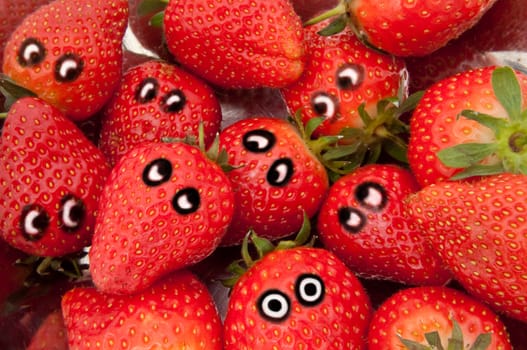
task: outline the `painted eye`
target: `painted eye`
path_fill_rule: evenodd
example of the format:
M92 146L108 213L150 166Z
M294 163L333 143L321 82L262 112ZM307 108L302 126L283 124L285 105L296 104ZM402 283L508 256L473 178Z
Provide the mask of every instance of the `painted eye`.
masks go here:
M20 65L24 67L36 65L40 63L45 59L46 55L46 51L43 44L35 38L26 38L23 42L18 53L18 61Z
M55 79L59 82L71 82L76 80L80 75L84 67L84 63L80 57L72 53L68 53L61 56L57 61L55 67Z
M339 223L348 231L352 233L359 233L366 224L367 220L366 216L360 211L358 209L350 207L343 207L338 209L338 215Z
M160 158L152 161L144 168L142 176L143 181L146 185L150 187L154 187L159 185L169 180L172 174L172 163L166 159Z
M313 95L311 101L311 105L313 109L317 115L324 116L329 119L329 118L333 118L336 114L337 110L337 106L338 104L333 97L325 93L320 92Z
M374 211L379 211L383 209L386 205L388 201L388 196L384 187L378 183L372 182L364 182L356 187L355 192L355 197L360 204L364 207L368 208Z
M276 290L269 290L261 296L258 300L257 305L260 315L264 318L272 322L279 322L285 320L288 316L290 312L291 307L289 297L285 294L280 291Z
M43 235L45 231L48 227L50 223L50 220L48 215L44 208L36 204L25 206L22 212L21 219L20 223L23 236L28 240L33 241L39 240Z
M273 163L267 173L267 181L270 185L278 187L286 185L289 181L293 175L294 171L293 163L291 159L287 158L280 158Z
M186 101L186 97L182 91L178 89L175 89L166 94L162 100L161 107L165 113L173 113L181 111L185 107Z
M200 206L200 195L197 189L190 187L182 189L175 194L172 200L172 205L176 212L183 215L192 213L198 210Z
M346 90L355 90L361 86L363 82L365 77L365 73L364 69L362 65L354 64L345 64L338 69L336 77L337 86L341 89Z
M274 134L266 130L259 129L247 132L243 137L243 144L246 149L251 152L256 153L263 153L269 150L274 146L276 142L276 138Z
M82 200L78 198L73 195L64 196L61 202L61 207L59 213L60 226L64 231L68 232L72 232L80 228L86 213L86 209Z
M295 293L297 298L300 303L306 306L313 306L319 304L324 299L325 293L325 286L323 280L319 276L312 274L303 274L298 277L295 286Z
M156 98L159 88L158 81L154 78L146 78L139 84L136 90L135 98L139 103L143 104L151 101Z

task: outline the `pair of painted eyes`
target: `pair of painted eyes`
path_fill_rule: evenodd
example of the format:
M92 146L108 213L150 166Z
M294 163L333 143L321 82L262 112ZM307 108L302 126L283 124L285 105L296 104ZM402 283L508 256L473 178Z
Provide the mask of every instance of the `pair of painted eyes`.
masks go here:
M65 53L58 58L55 62L54 69L54 76L56 81L66 83L75 81L81 74L84 68L84 61L77 55L73 53ZM47 53L47 51L42 43L38 39L32 38L27 38L22 43L18 53L18 61L21 66L26 67L31 67L39 64L45 60Z
M354 90L359 88L365 80L365 71L362 65L354 64L345 64L337 70L336 77L336 84L338 89L343 90ZM311 106L317 115L323 116L327 118L333 118L337 112L338 106L338 102L335 97L325 92L315 92L311 98Z
M289 317L291 309L291 301L289 296L283 292L277 289L270 289L262 294L257 301L257 307L260 315L264 318L272 322L281 322ZM312 274L302 274L297 279L295 283L295 297L301 305L308 307L312 307L317 305L322 302L325 296L325 286L323 281L318 275Z
M165 94L162 98L161 103L161 109L166 113L175 113L181 111L185 107L186 103L186 97L182 90L178 89L174 89ZM143 80L138 86L136 90L135 97L138 102L142 104L148 103L154 100L158 96L159 92L159 82L154 78L149 77Z
M37 204L33 204L24 207L21 215L20 226L23 236L30 241L36 241L42 238L44 235L51 222L50 216L43 207ZM59 228L68 233L74 232L82 226L83 220L86 214L86 208L82 200L71 194L68 194L62 198L59 211Z
M365 182L360 184L355 188L354 195L355 199L359 204L362 207L371 211L380 211L387 205L388 199L388 195L384 187L378 183L374 182ZM352 233L359 233L367 223L367 217L360 208L345 206L338 209L338 219L343 228Z

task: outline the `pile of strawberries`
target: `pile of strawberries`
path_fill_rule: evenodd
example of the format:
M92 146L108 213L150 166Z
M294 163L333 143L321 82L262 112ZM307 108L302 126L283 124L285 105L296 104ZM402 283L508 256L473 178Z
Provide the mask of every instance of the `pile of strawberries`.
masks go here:
M412 349L521 349L526 340L527 308L527 71L518 62L498 63L489 51L527 50L527 5L520 0L446 1L342 0L338 2L306 0L39 0L20 2L0 0L0 94L2 125L0 144L0 278L0 348L5 349L226 349Z

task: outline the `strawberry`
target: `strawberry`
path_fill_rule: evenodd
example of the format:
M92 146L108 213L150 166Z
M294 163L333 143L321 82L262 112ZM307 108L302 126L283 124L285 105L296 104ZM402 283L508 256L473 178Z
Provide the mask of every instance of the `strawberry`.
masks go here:
M222 329L221 322L213 301L205 285L193 274L185 270L180 270L158 281L144 291L128 295L120 295L106 294L92 287L76 288L66 293L62 300L62 309L67 330L70 350L107 349L115 348L130 349L193 349L222 350Z
M220 243L233 217L234 199L231 183L220 167L205 156L199 148L180 142L168 143L146 142L135 147L123 156L113 169L103 191L99 204L99 210L92 245L89 253L91 274L94 282L99 289L105 292L127 294L146 288L162 276L173 270L192 265L210 255Z
M525 126L525 113L521 112L527 108L527 75L517 72L513 72L510 68L489 66L460 73L436 83L425 91L424 95L413 112L410 121L410 136L408 144L408 161L413 172L421 186L448 179L459 179L506 171L511 172L523 172L526 163L524 147L527 130Z
M219 130L222 117L219 101L215 96L214 91L204 82L176 66L157 60L151 60L131 68L125 73L120 86L110 102L104 109L101 134L99 145L110 164L114 165L121 156L138 143L146 141L160 141L163 137L178 138L183 138L193 134L197 139L199 126L203 124L205 146L210 145Z
M122 67L122 41L128 18L128 0L87 0L73 6L69 0L55 0L47 5L40 7L24 19L13 33L5 46L3 72L16 83L59 109L73 120L83 120L95 114L108 100L119 83Z
M67 333L60 307L59 309L53 311L47 315L40 325L36 332L32 337L30 342L25 350L68 350L68 344Z
M94 228L99 197L110 170L103 155L61 111L38 98L27 97L16 100L9 112L2 132L0 150L0 235L11 245L29 254L56 257L79 251L90 243Z
M301 21L288 0L244 0L211 2L203 0L170 0L164 12L163 28L168 48L175 60L206 80L220 87L232 88L282 87L296 80L300 75L304 67L305 48Z
M323 245L334 253L354 271L367 278L382 278L415 285L430 284L443 284L449 280L450 274L442 265L441 260L425 240L418 228L413 224L405 210L403 202L406 197L420 189L411 172L399 166L390 164L369 164L361 167L337 180L332 186L319 211L317 223L319 236Z
M416 349L469 349L473 350L494 349L499 349L503 350L512 349L504 324L495 313L483 304L461 291L449 287L433 286L423 286L404 289L396 293L386 300L375 312L369 327L368 338L369 350Z
M328 176L323 165L311 151L294 125L283 119L260 116L238 120L222 130L219 136L219 147L226 151L229 164L235 168L226 173L233 185L235 200L234 218L222 243L224 245L233 245L241 243L248 230L253 229L261 236L273 240L290 235L299 230L303 222L305 212L310 218L315 215L329 186Z
M490 9L497 0L486 0L470 2L451 1L447 3L443 2L419 0L402 2L398 0L380 0L376 1L356 0L341 0L336 7L317 16L305 23L309 25L330 17L337 17L328 29L327 33L332 34L349 24L361 40L376 48L397 56L423 56L429 54L442 47L476 24L486 11Z
M432 184L407 197L407 204L410 215L437 252L443 262L467 291L493 308L523 322L527 322L527 281L525 277L527 273L527 226L524 215L527 210L526 175L506 173L486 176L474 181L446 181Z

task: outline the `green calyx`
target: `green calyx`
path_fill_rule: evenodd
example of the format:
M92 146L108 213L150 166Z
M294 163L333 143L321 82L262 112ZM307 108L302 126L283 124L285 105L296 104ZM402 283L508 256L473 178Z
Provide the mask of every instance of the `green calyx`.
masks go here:
M137 9L137 15L140 17L151 16L149 22L151 26L158 27L162 27L164 15L164 11L168 3L168 0L143 0L139 5Z
M509 119L500 118L471 110L462 110L460 116L473 120L490 129L494 135L494 141L489 143L462 143L440 150L437 154L438 159L448 167L464 169L450 179L455 180L476 176L492 175L507 172L514 173L527 174L527 109L522 109L522 93L520 85L514 72L511 67L499 67L494 70L492 76L492 86L497 99L506 111ZM492 157L498 160L484 165L483 161Z
M19 85L15 82L9 77L7 75L0 73L0 92L5 98L4 106L0 110L8 111L13 103L17 100L23 97L36 97L37 95L33 92Z

